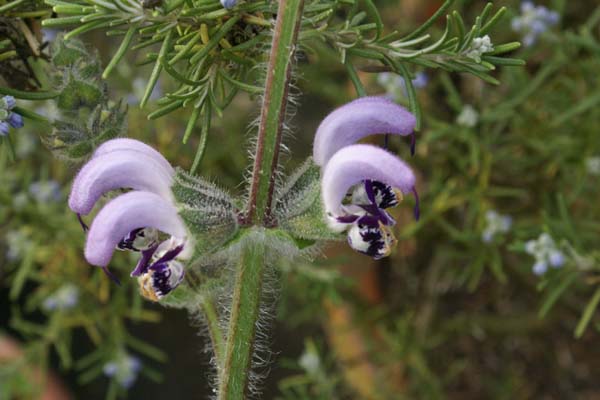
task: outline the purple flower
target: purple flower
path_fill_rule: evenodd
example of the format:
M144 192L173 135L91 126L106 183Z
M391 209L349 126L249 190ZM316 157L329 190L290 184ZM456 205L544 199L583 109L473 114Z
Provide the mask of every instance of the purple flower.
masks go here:
M88 232L85 249L85 257L91 264L101 267L109 274L107 267L115 249L141 251L140 261L130 275L139 277L142 293L152 300L159 300L183 281L184 271L182 265L176 258L184 259L190 256L191 245L186 228L179 216L170 188L173 180L174 170L160 153L141 142L130 139L115 139L105 143L97 149L92 158L80 171L74 181L69 200L69 206L80 217L90 212L101 196L111 191L121 189L134 189L116 197L105 205L96 216ZM161 242L159 231L171 237Z
M396 156L381 148L371 145L354 143L362 138L374 133L392 133L406 136L414 131L415 117L403 108L387 100L375 96L356 100L339 108L326 117L317 130L314 143L313 157L317 165L321 166L321 187L322 201L328 224L332 230L340 232L347 231L348 243L353 249L376 259L388 256L396 242L391 228L397 223L386 210L399 204L402 200L404 194L412 193L416 196L415 177L409 166ZM418 216L418 197L414 215ZM349 190L352 198L345 202Z

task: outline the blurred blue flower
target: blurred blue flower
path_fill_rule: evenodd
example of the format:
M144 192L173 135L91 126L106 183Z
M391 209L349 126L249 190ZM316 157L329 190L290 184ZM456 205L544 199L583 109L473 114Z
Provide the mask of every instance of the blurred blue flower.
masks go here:
M0 122L0 136L4 136L8 135L10 126L9 125L7 122L1 121Z
M103 368L103 371L105 375L114 379L122 387L126 389L130 388L136 380L142 365L141 361L136 357L123 352L113 360L105 364Z
M535 263L534 264L532 269L534 273L535 274L539 276L545 274L548 268L548 264L544 261L539 261Z
M220 2L224 8L229 9L233 8L237 4L237 0L220 0Z
M62 194L60 188L60 184L53 180L48 181L40 181L32 183L29 187L29 194L39 203L44 203L57 202L62 199Z
M9 231L5 234L4 239L7 246L6 258L10 261L15 261L23 257L23 255L29 251L33 245L33 243L25 233L19 230L20 231Z
M67 310L72 308L77 305L79 297L79 288L72 284L67 284L62 286L55 292L51 295L45 299L42 305L44 309L48 311L61 310Z
M12 112L11 112L8 117L6 121L14 128L20 128L24 126L23 118L19 114Z
M496 235L501 234L507 233L510 229L512 225L512 218L506 215L502 215L492 209L486 213L486 225L483 231L482 236L482 240L485 242L491 242Z
M516 32L523 34L523 44L527 47L532 46L537 40L540 35L559 22L560 17L558 13L543 6L536 6L530 1L525 1L521 3L521 14L513 19L511 22L512 29Z
M3 97L0 103L0 108L4 108L8 111L12 110L16 105L16 101L13 96L8 95Z
M525 243L525 249L527 253L535 257L536 261L533 267L533 272L537 275L543 275L548 270L548 266L551 266L555 268L559 268L563 266L566 261L564 253L559 249L551 236L547 233L543 233L536 239L530 240Z
M51 28L43 28L41 29L42 35L42 41L45 42L51 42L55 40L59 32L59 30Z
M17 128L21 128L24 124L22 116L12 111L16 104L14 97L10 96L5 96L0 99L0 136L4 136L8 135L10 127Z
M406 83L403 77L394 73L388 72L378 74L377 78L377 82L386 90L386 94L392 98L397 98L400 96L408 97ZM421 89L426 87L429 81L428 75L424 72L418 72L412 80L412 84L415 89Z

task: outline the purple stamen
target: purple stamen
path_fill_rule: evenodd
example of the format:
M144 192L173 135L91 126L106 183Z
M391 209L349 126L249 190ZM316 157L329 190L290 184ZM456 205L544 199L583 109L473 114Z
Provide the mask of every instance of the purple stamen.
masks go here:
M120 286L121 284L118 278L111 272L109 270L106 266L102 266L104 267L101 267L105 274L114 282L118 285Z
M182 244L168 251L154 263L148 268L151 268L159 264L165 263L170 261L176 258L183 249L184 245Z
M420 217L420 214L419 197L415 187L413 187L412 190L412 192L415 198L414 216L417 221L418 221Z
M411 156L414 156L416 147L416 136L415 131L412 131L411 136Z
M78 220L84 232L86 232L90 229L89 228L85 222L84 222L82 217L80 213L76 213L77 217Z
M384 137L384 146L383 146L386 150L388 149L389 141L389 134L385 134ZM414 133L413 134L414 136Z
M140 259L137 264L135 268L131 273L130 276L133 277L139 276L144 273L148 270L151 259L159 245L157 244L148 249L141 252L142 253Z
M337 217L336 218L337 222L343 223L347 224L352 223L358 219L359 217L360 216L352 215L345 215Z

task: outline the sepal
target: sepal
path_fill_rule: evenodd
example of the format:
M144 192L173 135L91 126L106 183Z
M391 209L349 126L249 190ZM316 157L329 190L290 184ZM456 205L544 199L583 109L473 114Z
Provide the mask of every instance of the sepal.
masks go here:
M314 163L313 159L309 157L289 178L285 184L279 189L275 204L274 214L280 227L289 233L295 239L303 243L313 240L342 240L346 237L331 230L327 224L321 199L320 172L320 167Z
M200 178L191 175L177 167L172 188L172 192L176 202L179 214L195 241L195 256L204 257L216 251L235 236L239 229L236 209L233 201L229 195L215 185Z
M90 156L99 145L111 139L124 135L127 129L127 107L119 102L112 106L97 106L89 116L85 124L78 124L71 122L57 120L52 124L54 125L52 133L44 140L47 147L58 157L71 161L80 161Z

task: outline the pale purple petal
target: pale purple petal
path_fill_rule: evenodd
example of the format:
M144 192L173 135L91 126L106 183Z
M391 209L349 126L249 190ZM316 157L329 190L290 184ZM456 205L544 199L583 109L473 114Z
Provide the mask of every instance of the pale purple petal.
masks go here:
M178 214L174 205L157 194L141 191L133 191L122 195L109 202L98 214L91 225L87 238L85 250L85 256L90 264L103 267L107 266L117 245L125 235L137 228L151 227L176 237L182 238L186 236L186 229Z
M76 213L85 215L90 212L99 198L109 191L121 188L128 188L153 192L170 199L173 170L166 169L152 157L138 151L126 150L116 150L111 152L94 157L81 169L74 181L69 200L69 207Z
M387 134L408 135L413 132L416 122L416 117L403 107L383 97L366 97L351 102L335 110L324 119L317 130L314 141L313 156L315 163L320 166L324 166L336 151L350 145L367 136L374 134Z
M415 181L415 177L409 166L396 156L381 148L365 144L358 144L343 148L333 155L322 172L322 197L326 212L334 216L342 215L341 207L342 201L350 188L366 179L379 181L399 189L405 194L413 192Z
M169 162L156 150L150 146L138 140L126 138L119 138L107 141L97 148L93 155L95 157L118 150L131 150L140 152L145 154L148 156L153 158L164 167L167 171L173 171L173 169Z

